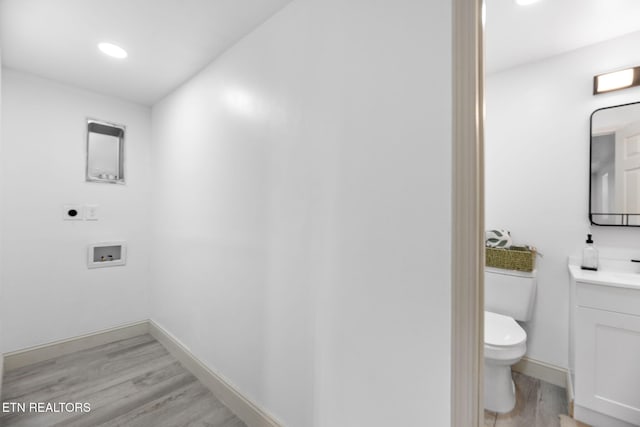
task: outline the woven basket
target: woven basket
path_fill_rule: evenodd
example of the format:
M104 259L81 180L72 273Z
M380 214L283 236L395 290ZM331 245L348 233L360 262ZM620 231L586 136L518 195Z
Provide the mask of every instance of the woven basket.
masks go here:
M535 266L536 250L523 247L515 247L513 246L509 249L502 249L486 247L486 261L485 265L489 267L530 272L534 270Z

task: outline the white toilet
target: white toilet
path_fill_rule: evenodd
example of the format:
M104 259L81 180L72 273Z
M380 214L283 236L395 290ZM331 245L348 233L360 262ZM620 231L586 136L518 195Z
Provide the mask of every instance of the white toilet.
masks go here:
M485 268L485 275L484 366L484 405L486 410L502 413L510 412L516 405L515 388L511 375L511 366L519 361L525 355L527 334L516 321L526 321L531 318L536 290L536 272L523 272L490 268Z

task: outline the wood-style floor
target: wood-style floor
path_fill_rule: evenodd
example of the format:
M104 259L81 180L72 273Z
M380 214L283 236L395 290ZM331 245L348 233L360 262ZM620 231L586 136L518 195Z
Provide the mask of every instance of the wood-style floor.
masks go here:
M525 375L513 371L513 377L516 388L516 407L508 414L499 414L485 410L484 427L560 427L560 421L559 415L568 413L566 394L565 389Z
M54 427L117 427L187 427L247 427L150 335L142 335L16 369L5 373L2 394L2 402L26 402L26 413L0 413L0 426ZM29 402L85 402L90 404L90 412L29 413Z
M0 413L0 425L8 427L98 427L177 427L247 427L150 335L142 335L16 369L5 373L3 385L2 402L26 402L26 412ZM513 372L517 398L516 408L506 415L485 411L484 427L560 427L559 414L567 414L567 403L564 389L524 375ZM67 402L90 403L89 413L76 412L40 413L28 411L30 402L54 403Z

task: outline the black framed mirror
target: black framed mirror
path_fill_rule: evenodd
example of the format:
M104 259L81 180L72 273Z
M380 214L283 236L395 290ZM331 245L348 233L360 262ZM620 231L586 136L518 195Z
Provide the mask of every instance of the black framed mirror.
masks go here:
M589 199L589 217L591 224L605 226L631 226L640 227L640 102L626 104L602 108L594 111L591 115L590 124L590 176Z

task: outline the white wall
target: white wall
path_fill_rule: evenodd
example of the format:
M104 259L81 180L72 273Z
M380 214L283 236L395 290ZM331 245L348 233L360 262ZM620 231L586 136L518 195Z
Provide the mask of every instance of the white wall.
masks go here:
M2 351L7 352L148 318L150 179L150 108L73 88L9 69L4 69L2 75L2 220L3 255L2 270L3 297L1 310L4 329ZM88 116L127 125L126 158L127 184L123 186L85 182L85 121ZM121 240L129 242L127 266L87 270L87 245L95 241ZM99 222L62 221L62 205L68 203L90 203L99 205Z
M566 368L568 356L568 288L567 256L580 254L589 228L588 211L589 149L589 116L596 109L640 100L640 87L596 96L592 95L593 75L640 64L640 32L538 62L514 68L487 76L486 92L486 228L505 228L511 230L514 241L534 245L545 255L538 259L538 291L534 318L528 325L528 357ZM617 247L640 251L640 229L593 226L595 244L604 247Z
M237 387L241 392L289 426L412 426L449 424L450 337L450 173L451 110L450 3L446 1L357 2L296 0L153 109L154 169L153 319L181 340L199 358Z

